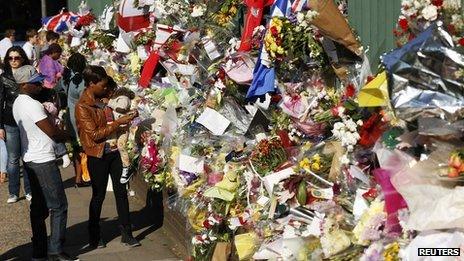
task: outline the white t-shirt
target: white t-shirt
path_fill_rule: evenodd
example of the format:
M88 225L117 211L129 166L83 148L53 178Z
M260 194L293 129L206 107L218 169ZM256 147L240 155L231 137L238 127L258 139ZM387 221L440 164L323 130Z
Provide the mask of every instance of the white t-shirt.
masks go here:
M42 104L29 96L20 93L14 102L13 107L13 115L15 120L19 127L21 139L21 143L23 160L26 162L42 163L54 160L56 159L53 146L53 140L36 125L36 123L48 117Z
M3 38L0 42L0 58L1 58L3 62L3 60L6 54L8 49L12 47L13 45L10 39L8 38Z
M26 54L29 60L34 63L36 60L35 54L34 45L32 45L28 40L22 47Z

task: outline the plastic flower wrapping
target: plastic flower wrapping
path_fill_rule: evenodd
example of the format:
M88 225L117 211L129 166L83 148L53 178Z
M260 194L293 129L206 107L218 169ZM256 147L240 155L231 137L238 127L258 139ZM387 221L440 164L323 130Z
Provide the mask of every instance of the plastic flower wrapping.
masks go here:
M229 0L147 1L138 0L126 5L119 22L112 23L116 7L107 7L102 15L81 25L69 25L69 30L63 33L65 57L75 51L83 52L90 64L102 65L119 85L133 90L137 95L132 105L139 112L131 127L127 146L138 178L144 179L151 190L169 190L172 210L180 213L186 220L191 257L195 260L411 260L425 241L440 242L440 247L463 247L459 229L464 229L463 190L464 165L463 122L464 54L462 46L463 24L459 1L445 0L402 1L402 10L395 33L400 47L384 55L378 75L372 75L359 38L353 33L346 18L346 1ZM132 27L123 19L132 19L125 12L138 15Z

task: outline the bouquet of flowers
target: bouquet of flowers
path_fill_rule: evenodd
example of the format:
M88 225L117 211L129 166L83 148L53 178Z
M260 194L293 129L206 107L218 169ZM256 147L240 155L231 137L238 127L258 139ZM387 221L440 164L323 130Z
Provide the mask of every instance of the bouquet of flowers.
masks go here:
M287 154L283 146L279 137L275 137L268 139L264 139L260 140L254 149L250 157L251 164L258 174L264 176L268 174L273 171L287 160Z
M403 0L401 7L401 14L399 18L397 27L394 31L394 33L397 38L397 45L402 46L403 45L415 37L432 23L438 20L442 20L445 24L447 29L452 36L455 43L464 46L464 18L461 13L460 1L454 0Z
M156 141L154 139L150 139L142 150L139 162L139 168L142 172L145 180L149 185L151 189L156 190L162 190L166 184L166 180L169 179L169 171L167 167L164 152L158 148Z

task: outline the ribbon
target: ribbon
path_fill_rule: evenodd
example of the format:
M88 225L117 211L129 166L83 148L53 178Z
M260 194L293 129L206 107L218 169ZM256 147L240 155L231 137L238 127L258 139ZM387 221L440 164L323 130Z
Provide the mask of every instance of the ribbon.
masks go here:
M145 61L139 82L139 85L144 88L147 88L154 74L156 68L159 62L160 58L158 51L152 51L149 56L147 60Z
M252 40L254 29L260 25L263 15L263 11L265 6L269 6L273 4L274 0L244 0L245 4L247 7L247 12L245 21L244 30L241 39L241 43L238 51L249 51L252 46Z

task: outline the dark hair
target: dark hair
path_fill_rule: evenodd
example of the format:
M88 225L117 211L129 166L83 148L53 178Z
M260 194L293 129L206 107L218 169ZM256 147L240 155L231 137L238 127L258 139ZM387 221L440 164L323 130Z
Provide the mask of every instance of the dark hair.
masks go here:
M53 31L47 31L46 35L46 39L48 43L49 42L52 40L58 40L60 36L59 35L59 34Z
M11 52L18 52L22 59L23 60L22 65L30 65L30 62L25 52L22 48L23 47L16 46L14 46L8 49L4 58L4 70L5 74L9 76L13 76L13 75L10 63L9 62L9 56Z
M84 70L82 74L84 79L85 85L87 87L92 83L96 84L97 83L101 81L109 78L104 68L100 66L88 65Z
M111 97L112 98L116 98L120 96L125 96L132 100L133 99L135 98L135 93L129 89L124 87L120 87L122 88L117 88Z
M54 53L62 53L63 51L60 45L56 43L52 43L54 44L51 44L48 48L44 53L44 54L49 55L53 54Z
M29 38L33 38L33 37L38 35L38 34L37 30L33 29L28 29L26 32L26 39L27 41L31 39Z
M6 30L5 31L5 37L10 37L15 35L16 31L13 29L8 29Z
M86 66L86 58L81 54L77 52L72 54L69 58L67 62L67 67L64 69L63 74L63 81L66 87L70 84L71 80L76 86L76 88L83 81L83 77L82 74ZM71 72L75 72L73 78L71 78Z
M108 78L107 87L108 91L115 91L113 90L117 89L117 84L114 80L113 77L108 76Z

